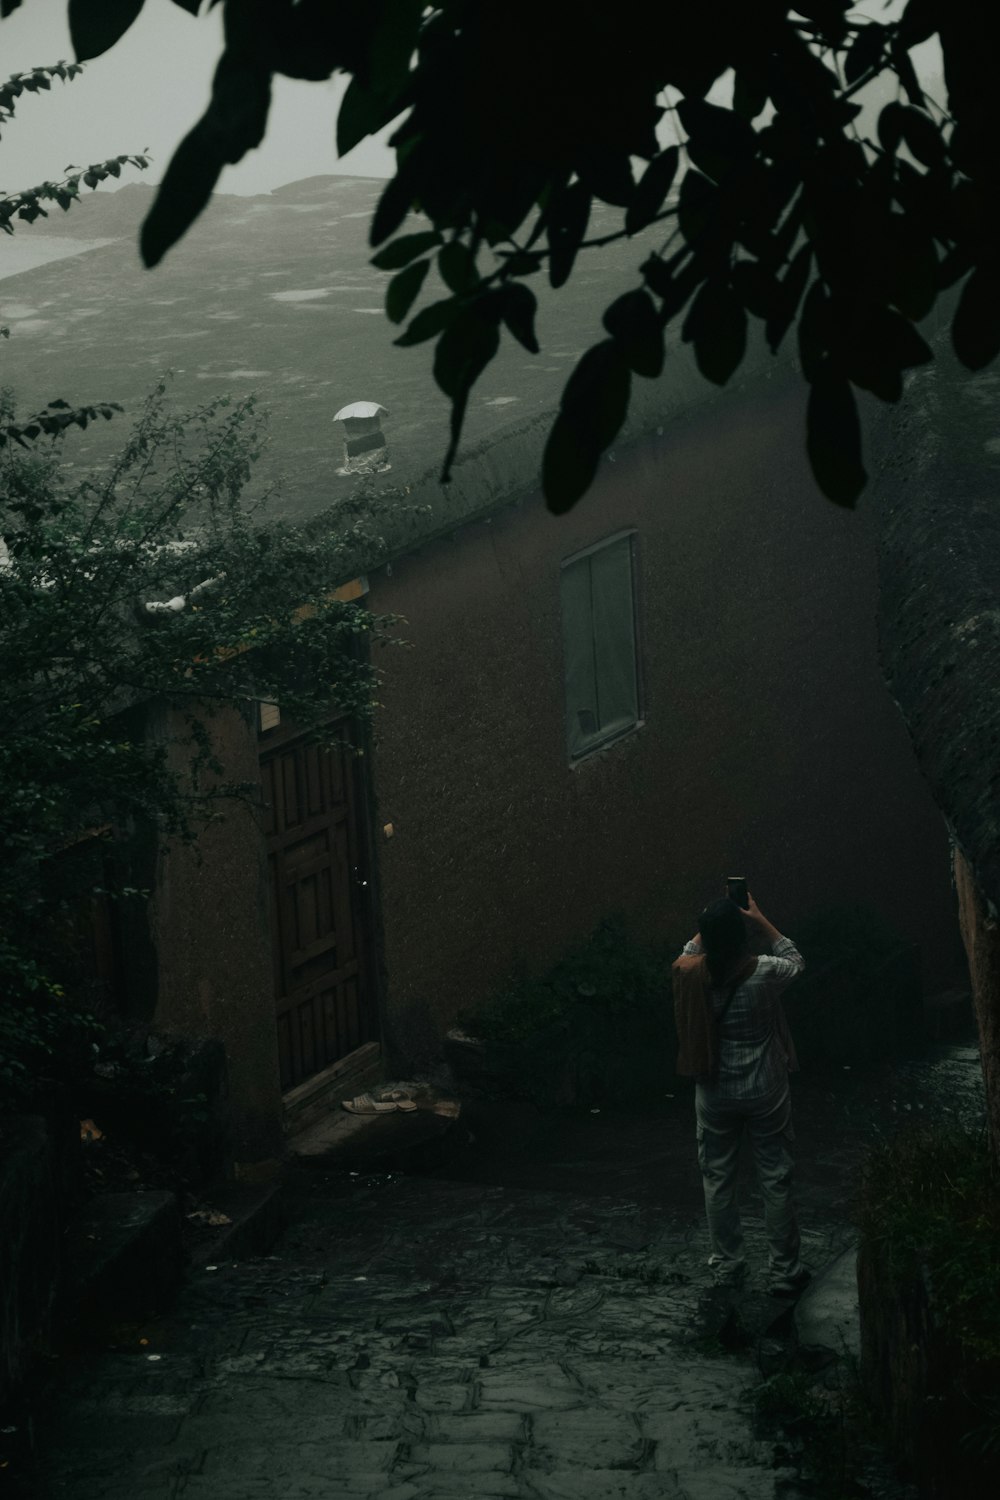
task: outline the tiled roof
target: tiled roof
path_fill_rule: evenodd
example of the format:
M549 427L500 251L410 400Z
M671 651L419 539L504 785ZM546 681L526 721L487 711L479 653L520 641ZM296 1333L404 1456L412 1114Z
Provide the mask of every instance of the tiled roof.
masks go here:
M42 227L79 237L122 236L104 247L0 281L0 318L12 328L3 352L3 382L14 386L22 412L52 398L133 402L168 368L179 370L174 386L179 404L195 404L215 394L257 391L271 414L269 449L258 468L261 483L279 481L277 513L297 523L335 514L356 491L358 479L343 473L343 427L331 420L340 407L358 400L384 403L390 414L382 420L392 467L384 483L417 492L430 510L419 520L393 516L393 501L386 500L383 531L390 552L536 487L547 422L579 353L602 336L600 314L614 295L638 283L637 266L661 236L658 230L582 254L569 284L554 294L541 274L530 281L539 298L540 355L531 355L505 334L500 353L473 393L454 483L445 489L434 478L447 442L448 404L432 381L430 344L399 350L382 307L387 276L370 266L367 227L383 181L330 176L309 179L254 198L218 195L189 234L152 273L140 265L133 234L152 196L142 184L95 196ZM636 379L631 432L666 418L679 407L715 394L695 371L687 351L676 351L659 383ZM82 466L104 462L122 441L118 421L72 436L72 459ZM618 214L597 209L590 234L618 227Z

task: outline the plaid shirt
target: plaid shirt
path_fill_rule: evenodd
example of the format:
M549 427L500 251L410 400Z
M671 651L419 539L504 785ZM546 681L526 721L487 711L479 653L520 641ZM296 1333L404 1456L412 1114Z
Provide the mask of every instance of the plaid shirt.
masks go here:
M804 960L791 940L781 936L773 945L772 954L759 957L754 973L737 988L721 1026L718 1083L713 1092L718 1099L748 1100L767 1095L784 1085L787 1078L786 1060L775 1030L775 1009L780 1005L781 991L804 970ZM729 989L724 986L711 991L716 1016L721 1014ZM685 956L699 956L705 951L697 938L685 945L683 952Z

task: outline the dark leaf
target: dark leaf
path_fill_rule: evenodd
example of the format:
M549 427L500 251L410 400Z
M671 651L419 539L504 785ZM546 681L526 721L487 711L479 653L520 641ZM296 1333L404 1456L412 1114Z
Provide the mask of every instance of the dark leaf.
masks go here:
M434 303L419 312L404 332L394 342L397 346L408 347L421 343L440 334L456 318L460 305L458 299L448 298Z
M877 130L879 141L883 149L890 156L894 155L903 137L903 125L905 114L905 106L896 101L892 101L881 110L878 121Z
M550 433L541 467L541 482L549 509L560 515L570 509L591 485L601 455L620 429L627 412L631 381L627 366L611 339L587 351L568 381L562 396L562 407Z
M543 488L549 509L563 514L586 492L594 476L601 454L619 432L627 412L631 381L630 372L613 341L609 340L593 347L585 353L569 380L562 396L562 408L549 435L543 461Z
M1000 351L1000 278L978 266L970 275L963 288L952 326L952 341L956 354L963 365L972 370L979 370L992 362Z
M437 231L425 231L398 237L372 257L371 264L382 270L395 270L408 264L413 260L440 244L441 238Z
M474 304L461 312L445 329L436 345L433 369L434 377L440 389L453 400L466 395L475 381L497 352L499 344L499 330L497 320L483 304Z
M939 290L949 287L969 273L974 263L974 256L967 246L959 246L947 253L938 264L935 277L935 287Z
M685 306L707 274L705 265L694 258L690 259L684 267L678 270L673 269L653 255L640 268L647 285L662 300L661 311L662 317L667 322Z
M903 108L901 123L903 140L913 156L925 166L933 167L943 163L946 153L945 144L940 130L926 110L910 105Z
M891 236L888 248L890 258L887 279L887 293L889 298L907 318L917 322L927 315L934 305L939 282L939 263L934 241L930 234L922 234L917 225L901 225L893 245Z
M926 40L937 32L941 17L940 0L910 0L898 24L900 43L908 49Z
M193 16L197 17L200 8L203 0L174 0L174 3Z
M822 280L817 279L810 288L802 307L798 325L798 340L800 360L805 379L812 384L826 365L833 340L833 326L829 294Z
M741 362L746 349L747 322L745 309L727 281L711 276L703 284L696 295L682 327L682 339L693 343L698 368L707 379L719 385L725 384Z
M419 293L430 267L430 259L423 259L412 264L392 278L386 293L386 312L390 320L395 323L401 323L408 314L412 305Z
M754 132L744 119L734 115L732 111L709 103L700 99L683 99L678 106L678 115L682 125L689 137L702 139L713 144L729 158L744 158L753 154L755 145Z
M266 129L271 93L271 76L268 69L228 48L219 60L213 80L212 97L204 119L219 140L219 150L225 162L232 164L239 162L247 151L260 145ZM124 163L128 158L123 156L120 161Z
M845 13L851 7L842 0L803 0L803 3L796 3L792 8L801 15L815 22L826 42L840 48L847 33Z
M556 514L565 514L585 494L593 480L600 458L600 448L587 437L565 413L559 413L547 437L542 466L542 485L548 509Z
M461 240L453 240L444 246L440 251L437 258L439 272L443 280L450 290L459 295L470 293L478 284L480 279L471 250Z
M662 371L664 359L663 327L652 298L643 288L625 293L607 308L603 318L604 326L614 339L630 368L638 374L651 378L657 377Z
M534 327L536 308L536 298L529 288L520 283L511 281L504 284L497 294L502 319L510 332L524 348L533 353L540 352Z
M807 411L807 451L811 468L818 485L825 496L839 505L853 507L868 478L862 463L860 423L853 393L848 379L827 363L812 382Z
M864 318L864 325L869 342L884 351L885 356L901 369L914 367L933 361L933 355L929 346L920 334L907 319L891 308L878 308Z
M443 332L436 347L433 367L435 379L441 390L450 397L452 404L450 424L451 436L441 475L442 484L450 481L451 469L459 444L469 394L476 380L495 355L499 346L499 311L494 297L480 299L462 310Z
M672 293L674 285L674 271L657 255L652 255L639 267L646 283L655 294L662 297L668 296Z
M841 339L846 373L855 385L871 391L885 401L896 402L902 393L902 370L930 362L932 358L931 350L911 324L895 310L881 306L866 306L862 304L855 312L849 335Z
M738 116L749 122L764 110L768 97L767 85L764 79L748 67L740 67L736 69L733 94L733 109Z
M585 352L568 381L561 400L562 410L580 426L587 426L601 450L611 442L619 430L626 415L631 384L629 369L614 341L606 340Z
M548 210L547 225L547 237L550 250L549 265L549 280L554 288L560 287L568 280L581 243L585 236L591 210L591 194L582 182L574 182L554 194Z
M624 223L627 234L633 235L653 221L663 205L675 177L679 158L679 148L673 145L656 156L646 169L636 187L626 211Z
M521 277L537 273L542 268L542 259L540 255L530 252L518 251L506 258L506 269L511 276Z
M680 188L678 211L678 223L685 240L690 244L696 243L705 232L711 222L718 198L718 188L699 172L691 169L683 177Z
M372 87L379 86L386 97L396 100L408 83L412 56L418 45L424 5L421 0L393 0L378 7L379 15L372 32L368 62L369 69L365 81ZM337 17L338 28L343 29L343 22Z
M635 186L628 152L594 147L579 158L577 165L580 178L587 190L594 196L609 204L624 207L631 201Z
M851 85L877 65L881 59L886 46L887 33L885 27L878 23L870 22L859 26L857 33L847 52L844 62L844 74L847 84Z
M390 179L379 200L369 231L369 243L374 246L389 238L400 226L409 212L413 201L411 156L398 164L395 176Z
M678 116L688 136L687 152L694 165L716 182L721 182L736 169L745 165L753 156L756 146L755 132L747 122L731 110L720 108L698 99L683 99L678 106Z
M749 312L760 319L772 319L782 306L782 287L770 272L758 263L744 260L736 263L731 270L731 283L734 291Z
M148 268L157 265L165 254L184 234L208 202L224 165L216 135L202 120L184 139L178 147L164 175L152 207L140 230L140 251L144 263Z
M922 107L924 96L916 71L907 49L895 39L892 48L892 62L900 82L913 106Z
M101 55L116 43L137 18L143 7L143 0L69 0L68 15L71 41L78 61L83 62Z
M382 128L387 122L382 98L364 87L358 78L353 77L342 100L336 123L336 147L338 156L343 157L362 140Z

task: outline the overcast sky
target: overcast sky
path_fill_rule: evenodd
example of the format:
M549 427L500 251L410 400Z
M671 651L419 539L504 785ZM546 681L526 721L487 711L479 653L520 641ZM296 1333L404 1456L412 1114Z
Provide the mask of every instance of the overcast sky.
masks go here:
M55 80L51 92L22 98L0 144L0 189L15 190L60 175L67 164L84 165L126 152L136 153L148 148L155 160L145 180L157 180L181 137L203 111L208 99L214 67L221 50L221 6L197 20L168 0L148 0L139 18L112 51L88 63L83 74L66 86ZM218 190L231 193L265 192L298 178L337 171L387 177L394 171L394 153L376 141L364 142L340 161L335 154L334 137L336 113L347 80L318 83L278 78L265 143L236 166L225 168ZM25 0L21 8L0 24L0 79L35 66L73 58L66 20L66 0Z
M155 160L145 180L157 181L181 137L204 110L221 44L221 6L197 20L168 0L148 0L139 18L112 51L86 65L85 73L69 84L54 83L51 92L22 98L0 144L0 189L12 191L61 174L67 164L86 165L120 153L149 151ZM394 169L394 156L381 139L364 142L339 161L334 146L336 112L347 81L340 77L326 84L277 78L265 142L236 166L225 168L217 190L226 193L260 193L302 177L333 172L388 177ZM20 9L0 24L0 79L36 65L72 59L64 0L25 0ZM936 37L912 54L925 81L940 71ZM855 11L885 21L900 10L900 0L864 0ZM723 79L711 95L724 103L732 85ZM660 134L665 142L674 137L667 119Z

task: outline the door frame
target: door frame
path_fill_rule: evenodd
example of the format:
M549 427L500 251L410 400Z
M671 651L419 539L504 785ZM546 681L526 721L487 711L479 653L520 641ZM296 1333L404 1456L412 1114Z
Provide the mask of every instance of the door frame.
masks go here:
M382 1054L384 1029L381 918L375 855L373 790L369 773L371 733L350 716L333 712L323 725L327 728L342 725L345 740L362 753L349 756L347 768L352 778L357 864L366 882L364 890L355 890L352 896L357 928L356 932L362 979L362 1013L368 1024L362 1029L365 1033L357 1048L281 1091L284 1099L311 1088L319 1088L327 1075L342 1072L351 1060L375 1043ZM266 755L302 739L308 733L282 715L274 728L261 728L260 705L256 705L258 763ZM274 971L273 944L278 940L271 923L271 895L268 891L268 922ZM277 1033L275 1029L276 1061L279 1054ZM267 836L262 827L262 837L266 846ZM277 1027L276 1009L272 1016Z

